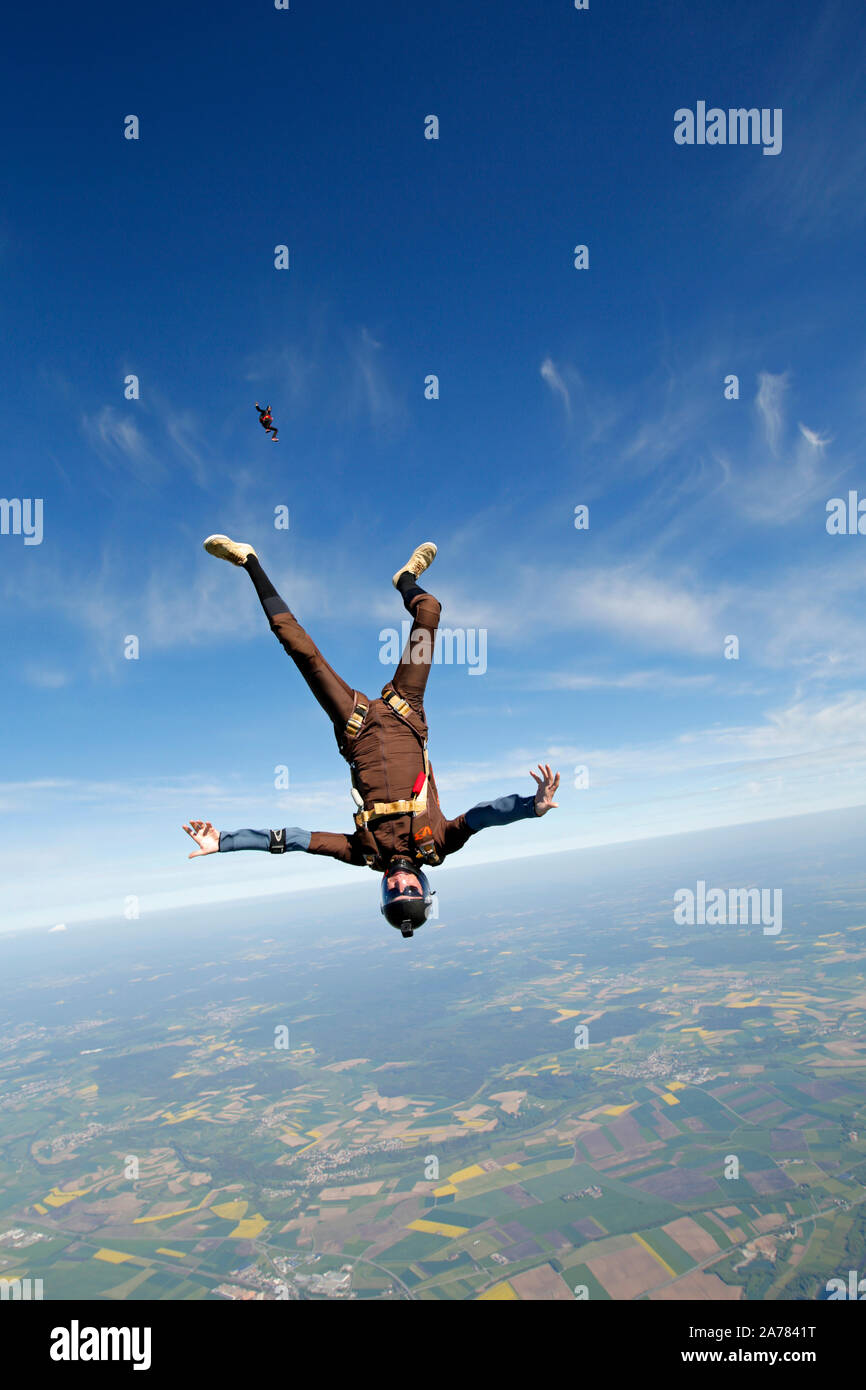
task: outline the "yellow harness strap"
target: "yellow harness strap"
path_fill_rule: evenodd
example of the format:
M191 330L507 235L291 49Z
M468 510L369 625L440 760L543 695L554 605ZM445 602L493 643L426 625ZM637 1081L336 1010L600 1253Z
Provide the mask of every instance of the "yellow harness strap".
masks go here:
M429 766L426 745L422 745L422 749L425 777L423 785L417 796L411 799L403 799L388 803L375 802L371 808L358 811L354 817L355 824L359 829L365 826L372 820L395 814L407 814L416 815L426 810L427 804L427 791L429 780Z
M414 813L416 802L412 800L400 800L389 803L374 803L373 807L356 813L354 819L356 824L359 828L368 824L371 820L378 819L391 814L407 814Z
M401 717L408 720L408 718L412 712L409 704L396 693L391 685L386 685L382 691L382 700Z
M420 741L425 775L422 788L416 797L387 803L375 802L372 807L360 810L354 815L356 829L363 830L373 821L393 814L410 814L414 818L422 816L427 808L427 792L430 776L430 772L426 741L414 724L412 707L387 684L382 691L381 698L392 710L411 727ZM429 823L413 831L413 839L417 853L424 863L436 865L439 861ZM362 724L368 708L367 704L358 704L347 725L346 734L349 738L356 735ZM369 868L372 863L372 855L364 854ZM357 725L351 728L359 713Z
M348 739L353 738L357 735L363 723L370 705L363 701L358 701L355 705L352 715L348 719L344 732L344 738Z

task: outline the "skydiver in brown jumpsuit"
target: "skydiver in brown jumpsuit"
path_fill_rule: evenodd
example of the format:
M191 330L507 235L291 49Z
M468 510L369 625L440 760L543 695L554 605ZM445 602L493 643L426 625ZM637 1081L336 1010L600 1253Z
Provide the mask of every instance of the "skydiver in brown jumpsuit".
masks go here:
M423 868L440 864L482 829L543 815L554 807L560 776L539 763L539 775L529 770L537 786L533 795L513 795L477 805L454 819L446 819L440 808L435 780L427 758L427 725L423 704L441 609L438 600L419 586L418 579L434 560L437 548L431 541L421 544L393 580L414 623L394 676L375 700L352 688L334 671L271 584L252 546L215 534L203 543L208 553L247 569L271 628L332 723L340 752L351 767L353 797L358 807L353 835L306 831L302 829L217 831L210 822L194 821L184 827L199 847L189 857L245 849L307 852L370 868L381 875L381 912L406 937L429 917L433 895Z

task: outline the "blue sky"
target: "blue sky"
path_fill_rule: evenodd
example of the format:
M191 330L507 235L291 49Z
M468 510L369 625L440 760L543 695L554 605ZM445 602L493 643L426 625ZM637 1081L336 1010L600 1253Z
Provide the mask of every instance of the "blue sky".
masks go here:
M441 663L430 681L431 753L447 815L494 795L531 789L528 766L551 760L564 774L558 813L476 838L438 881L465 864L864 803L866 539L826 534L826 501L866 485L861 453L866 399L862 326L866 123L859 18L847 4L734 3L710 15L690 5L550 4L327 5L293 2L289 11L242 5L44 7L12 18L0 104L7 133L0 227L0 389L5 427L0 494L44 501L43 543L0 535L3 765L0 780L4 929L118 915L133 894L141 911L342 881L353 871L315 859L232 856L189 862L182 821L351 829L347 776L326 721L267 629L246 576L202 552L202 538L218 530L252 541L293 609L349 683L375 694L385 678L379 634L405 616L389 576L421 538L441 547L429 579L449 627L486 632L486 671ZM673 112L697 104L783 109L783 148L676 146ZM270 401L282 438L272 447L256 423L253 401ZM126 374L140 377L140 400L124 400ZM123 139L126 115L140 117L140 140ZM589 530L574 529L576 505L590 506ZM290 270L273 268L278 244L290 247ZM589 246L589 269L573 268L575 245ZM440 377L440 399L424 399L427 374ZM740 659L724 660L724 638L739 637ZM289 791L274 789L275 766L289 767ZM140 659L124 659L126 635L140 638ZM427 115L439 116L440 139L424 140ZM724 399L727 374L739 376L739 400ZM289 531L272 526L278 505L290 510Z

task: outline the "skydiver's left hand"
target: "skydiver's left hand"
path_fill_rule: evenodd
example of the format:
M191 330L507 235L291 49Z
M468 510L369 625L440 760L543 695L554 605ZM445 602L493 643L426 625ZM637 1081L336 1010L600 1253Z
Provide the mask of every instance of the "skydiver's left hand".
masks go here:
M544 814L549 810L557 808L557 803L553 799L560 784L560 774L552 772L550 765L539 765L540 778L531 768L530 773L537 785L535 797L535 804L536 814L540 816Z
M189 858L212 853L219 851L220 832L214 828L210 822L192 821L182 827L189 834L200 848L190 853Z

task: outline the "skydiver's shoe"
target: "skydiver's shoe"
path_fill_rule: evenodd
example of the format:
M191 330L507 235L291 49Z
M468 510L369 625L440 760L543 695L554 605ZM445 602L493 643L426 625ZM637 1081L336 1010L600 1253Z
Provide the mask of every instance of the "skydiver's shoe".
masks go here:
M400 577L407 572L411 573L416 580L431 565L437 553L437 546L432 542L424 542L417 547L408 561L393 577L392 582L397 589Z
M215 557L224 559L238 566L243 566L251 555L258 558L254 548L248 544L234 541L224 535L217 534L207 538L203 544L206 551Z

